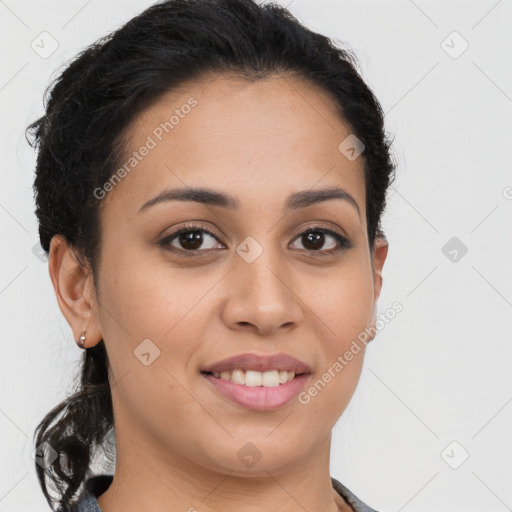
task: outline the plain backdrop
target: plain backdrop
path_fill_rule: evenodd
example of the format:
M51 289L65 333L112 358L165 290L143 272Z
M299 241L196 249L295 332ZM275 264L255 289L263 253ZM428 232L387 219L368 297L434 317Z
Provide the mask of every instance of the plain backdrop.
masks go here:
M512 342L510 334L512 315L512 132L512 0L421 1L290 0L280 2L309 27L328 36L356 52L362 74L381 102L399 165L383 223L390 245L378 311L384 312L397 300L404 309L386 324L368 348L359 387L333 432L331 473L367 503L381 512L500 512L512 509ZM37 483L33 458L33 430L45 414L66 396L75 378L81 353L57 304L48 274L47 261L37 253L38 238L32 191L35 154L24 141L24 128L43 113L43 91L59 69L82 49L152 4L148 1L77 0L43 1L1 0L0 5L1 70L0 75L1 134L0 225L1 229L0 306L2 337L0 364L0 512L49 510ZM59 47L49 56L39 54L32 47L46 31Z

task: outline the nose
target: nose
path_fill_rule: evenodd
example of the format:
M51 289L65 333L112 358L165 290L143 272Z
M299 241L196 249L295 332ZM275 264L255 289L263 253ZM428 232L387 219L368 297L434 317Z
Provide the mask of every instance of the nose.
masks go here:
M298 286L290 269L286 267L285 262L280 262L278 255L268 250L264 250L257 259L249 263L239 256L235 256L234 266L229 274L229 282L226 288L226 297L222 311L223 322L231 329L241 331L249 331L266 336L274 334L280 331L287 332L296 328L300 323L303 317L303 302L299 296Z

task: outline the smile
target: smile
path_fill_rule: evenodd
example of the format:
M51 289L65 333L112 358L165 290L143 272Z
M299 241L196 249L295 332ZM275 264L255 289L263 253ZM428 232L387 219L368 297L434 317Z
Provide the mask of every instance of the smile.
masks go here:
M240 369L236 369L232 371L212 372L215 378L219 378L225 380L230 380L236 384L243 385L250 387L262 386L267 387L275 387L286 383L294 379L296 374L292 371L280 370L273 370L262 372L254 370L249 370L245 371Z
M246 408L260 411L273 410L286 406L301 392L310 376L310 373L296 374L292 372L272 370L263 372L235 370L231 372L201 372L202 376L209 382L217 394L229 399L233 403Z

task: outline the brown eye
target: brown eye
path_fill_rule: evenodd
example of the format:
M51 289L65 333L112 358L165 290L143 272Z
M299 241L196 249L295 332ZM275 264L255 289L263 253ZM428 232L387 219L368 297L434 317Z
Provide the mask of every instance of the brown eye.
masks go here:
M179 234L177 238L178 243L180 244L182 248L190 250L196 250L200 248L203 242L202 232L198 230L199 231L191 231Z
M318 232L310 232L302 235L301 240L304 247L309 250L320 250L325 242L325 234L317 231Z
M158 244L171 251L181 252L183 253L224 247L217 239L215 235L208 230L198 226L184 226L165 238Z
M193 256L197 252L204 252L213 249L225 249L226 247L218 241L217 237L210 231L201 226L189 225L182 227L158 243L167 250L189 256ZM310 253L317 253L322 256L327 256L335 254L352 247L351 242L345 237L333 230L325 227L318 226L309 228L301 233L296 239L301 241L299 243L295 242L292 248L304 250Z
M333 230L322 227L312 227L301 233L296 240L300 240L300 246L296 248L305 250L311 252L316 252L327 255L337 253L349 248L353 246L348 239ZM327 249L325 249L325 244L327 244Z

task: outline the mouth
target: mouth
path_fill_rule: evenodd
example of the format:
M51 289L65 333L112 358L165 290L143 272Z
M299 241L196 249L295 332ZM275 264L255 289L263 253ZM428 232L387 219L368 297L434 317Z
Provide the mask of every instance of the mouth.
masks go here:
M312 373L311 367L302 361L290 355L282 353L267 354L245 353L228 358L202 368L200 373L209 384L217 397L227 398L230 402L242 407L260 411L265 411L279 409L289 404L301 392Z
M275 387L282 386L304 375L309 375L310 372L301 371L273 370L263 371L237 369L230 371L215 372L207 371L201 371L201 373L215 379L227 381L231 382L240 386L251 387L266 387L270 388Z
M282 353L267 354L249 353L244 353L227 358L206 366L202 368L202 372L207 372L222 378L222 372L228 372L231 374L236 371L240 371L245 373L249 372L266 373L275 371L279 372L284 371L293 372L297 375L311 372L311 367L304 362L288 354Z
M227 399L231 403L243 408L258 411L273 411L288 406L304 388L312 374L309 372L297 373L284 370L272 370L261 372L250 370L234 370L219 372L202 371L201 375L207 382L217 398Z

